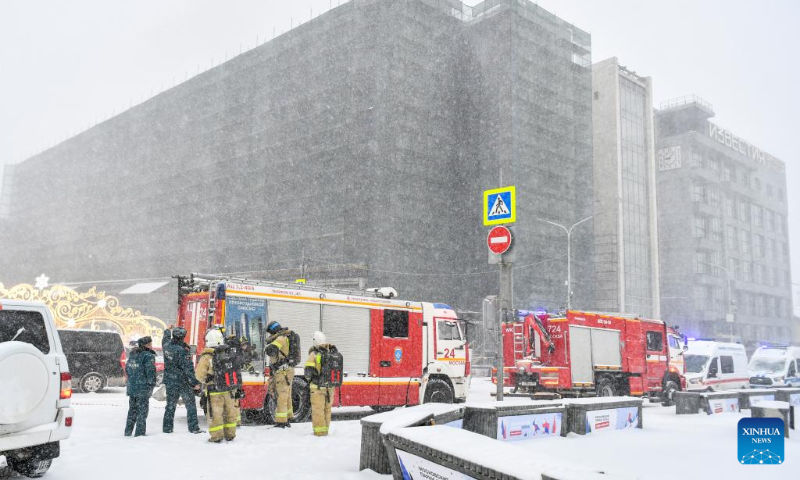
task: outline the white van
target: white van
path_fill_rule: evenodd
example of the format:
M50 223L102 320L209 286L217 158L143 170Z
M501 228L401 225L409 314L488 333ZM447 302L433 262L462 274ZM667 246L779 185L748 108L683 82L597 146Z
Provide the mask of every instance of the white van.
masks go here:
M800 368L800 347L784 345L782 346L763 346L758 348L751 359L749 366L750 384L755 387L788 386L800 386L800 376L798 372Z
M729 390L747 387L749 381L747 357L744 346L739 344L710 341L689 341L685 357L685 362L687 386L687 390Z

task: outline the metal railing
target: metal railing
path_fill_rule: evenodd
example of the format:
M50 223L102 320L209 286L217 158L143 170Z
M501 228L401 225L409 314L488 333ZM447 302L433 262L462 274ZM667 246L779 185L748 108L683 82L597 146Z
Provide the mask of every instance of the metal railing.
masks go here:
M713 113L713 106L711 103L696 95L692 94L681 97L665 101L660 104L660 109L662 110L680 107L681 106L695 104Z

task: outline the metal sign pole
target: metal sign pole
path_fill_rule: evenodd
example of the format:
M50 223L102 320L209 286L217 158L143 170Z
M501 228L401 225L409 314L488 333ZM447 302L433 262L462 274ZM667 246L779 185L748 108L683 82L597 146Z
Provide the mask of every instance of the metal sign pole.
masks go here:
M496 397L498 401L503 401L504 371L504 347L503 342L504 338L503 331L503 322L507 322L509 314L512 310L513 300L513 274L512 263L507 261L501 255L500 270L500 285L498 303L500 313L498 317L500 325L499 332L499 347L497 372L497 388Z

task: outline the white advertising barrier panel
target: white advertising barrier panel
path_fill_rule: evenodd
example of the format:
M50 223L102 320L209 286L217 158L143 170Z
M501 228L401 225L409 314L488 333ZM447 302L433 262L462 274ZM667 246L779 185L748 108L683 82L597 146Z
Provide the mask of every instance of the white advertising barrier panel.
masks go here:
M790 405L795 406L800 406L800 393L796 394L791 394L789 397L789 401Z
M770 394L766 395L758 395L750 396L749 401L751 406L752 406L759 402L764 401L774 401L775 399L775 395L773 394Z
M498 418L498 429L496 439L504 441L514 441L547 437L556 437L560 436L562 424L562 413L556 411L555 413L535 414L502 417Z
M473 477L457 472L443 466L407 452L397 449L396 452L404 480L475 480Z
M712 415L724 413L734 413L739 411L739 403L738 398L724 398L722 399L710 399L708 403L709 407L708 414Z
M586 411L586 433L596 432L610 430L620 430L628 428L636 428L638 425L638 407L622 407L620 408L591 411Z

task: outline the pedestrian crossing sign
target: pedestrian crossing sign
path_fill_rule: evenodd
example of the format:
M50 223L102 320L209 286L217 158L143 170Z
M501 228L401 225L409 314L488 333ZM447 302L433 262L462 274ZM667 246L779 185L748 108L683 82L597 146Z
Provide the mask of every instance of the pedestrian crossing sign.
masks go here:
M515 186L509 186L496 189L483 191L483 224L487 226L492 225L514 223L516 219L516 211Z

